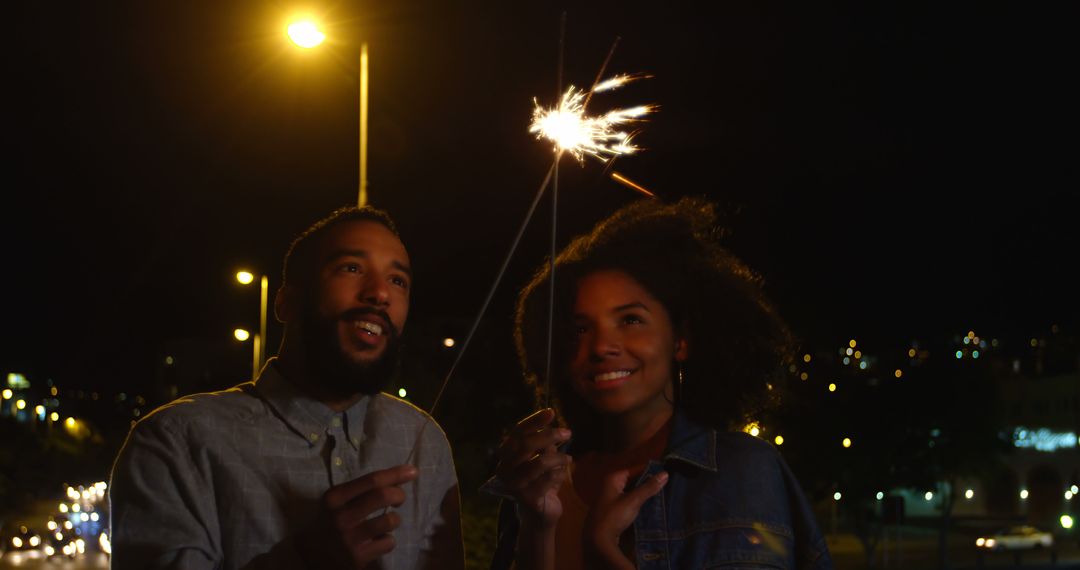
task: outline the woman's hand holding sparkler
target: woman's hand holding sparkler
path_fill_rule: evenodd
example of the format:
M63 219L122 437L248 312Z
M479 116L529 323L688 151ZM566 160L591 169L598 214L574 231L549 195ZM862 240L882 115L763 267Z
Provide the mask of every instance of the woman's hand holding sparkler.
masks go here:
M519 422L502 443L498 451L500 460L496 470L497 476L516 501L522 526L534 531L553 530L562 513L562 506L558 498L558 491L568 476L567 466L571 463L570 456L557 450L557 445L567 441L571 435L570 430L551 427L555 414L550 407L535 413Z

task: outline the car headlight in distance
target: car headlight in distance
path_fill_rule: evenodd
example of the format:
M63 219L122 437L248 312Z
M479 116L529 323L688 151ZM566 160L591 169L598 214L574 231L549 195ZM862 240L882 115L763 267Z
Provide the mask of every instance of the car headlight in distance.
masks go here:
M982 537L979 537L976 541L976 545L979 547L984 547L986 543L986 539Z
M992 538L985 540L985 546L988 548L993 548L997 542Z

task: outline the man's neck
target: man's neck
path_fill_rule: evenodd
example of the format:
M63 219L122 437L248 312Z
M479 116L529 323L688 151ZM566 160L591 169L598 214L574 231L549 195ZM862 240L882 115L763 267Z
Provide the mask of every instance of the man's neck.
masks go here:
M362 399L366 395L360 392L346 396L335 394L325 388L324 384L319 379L314 379L305 366L302 359L292 357L288 354L282 353L275 363L284 378L300 391L317 401L321 402L335 412L341 412L350 408Z

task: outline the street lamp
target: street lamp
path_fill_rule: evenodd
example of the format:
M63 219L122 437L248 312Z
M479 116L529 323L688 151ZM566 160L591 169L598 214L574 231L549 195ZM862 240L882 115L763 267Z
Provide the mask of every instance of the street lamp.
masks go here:
M366 42L362 42L360 51L359 106L359 163L358 206L362 207L367 205L367 160L368 90L368 46ZM303 49L311 49L320 45L326 38L326 34L320 30L317 24L310 20L305 19L292 22L286 28L287 35L294 44Z
M252 379L256 378L265 361L266 350L268 298L268 278L265 274L260 279L260 306L259 329L258 333L254 335L252 369L253 367ZM245 270L236 272L236 280L243 285L248 285L254 282L254 274ZM247 339L236 334L236 338L242 342Z

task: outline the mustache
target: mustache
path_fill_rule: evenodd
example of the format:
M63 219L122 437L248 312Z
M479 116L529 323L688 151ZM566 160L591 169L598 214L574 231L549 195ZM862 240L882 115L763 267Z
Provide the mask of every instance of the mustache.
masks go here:
M386 312L373 307L357 307L345 311L338 315L338 320L358 320L367 315L373 315L379 317L385 324L386 332L389 338L395 339L399 336L399 332L394 324Z

